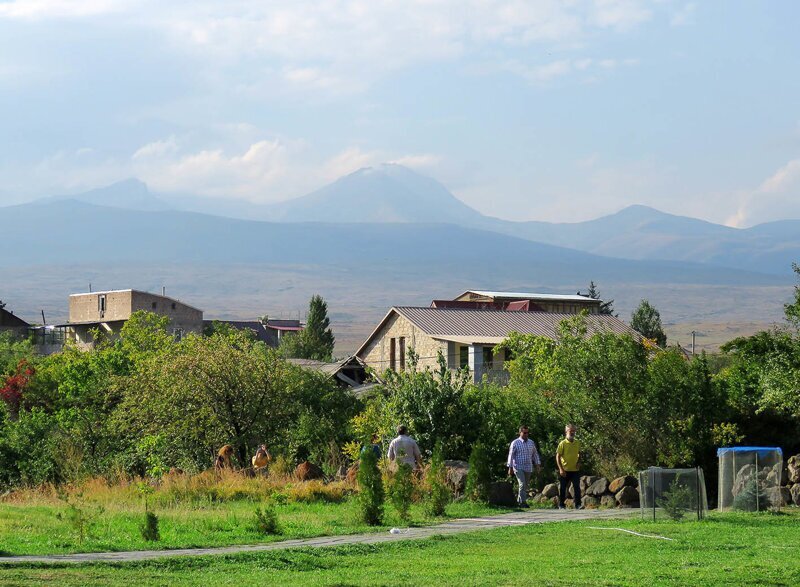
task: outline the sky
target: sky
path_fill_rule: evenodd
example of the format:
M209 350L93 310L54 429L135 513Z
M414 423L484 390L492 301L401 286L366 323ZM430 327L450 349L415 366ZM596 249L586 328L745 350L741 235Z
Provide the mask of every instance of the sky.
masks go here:
M268 1L70 0L0 0L0 207L47 195L73 193L136 176L156 191L273 202L301 196L359 168L386 162L398 162L441 181L459 198L485 214L513 220L582 221L638 204L739 227L800 216L800 34L800 3L790 0L769 2L653 0L303 0Z

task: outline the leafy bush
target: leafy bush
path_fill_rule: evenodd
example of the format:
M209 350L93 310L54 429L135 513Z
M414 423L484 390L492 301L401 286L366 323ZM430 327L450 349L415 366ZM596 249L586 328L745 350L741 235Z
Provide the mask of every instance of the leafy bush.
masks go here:
M254 525L257 532L264 535L269 535L280 534L281 531L276 510L272 504L264 504L263 507L256 507L254 513Z
M446 469L444 465L442 454L442 446L440 442L436 444L429 466L426 471L424 487L426 494L425 506L427 514L434 516L440 516L444 515L447 504L451 501L452 495L446 481Z
M377 457L372 450L363 450L361 456L357 477L359 488L358 499L359 511L364 522L370 525L381 525L383 517L385 496L383 480L377 461Z
M489 492L489 488L492 480L490 466L485 448L479 441L473 447L469 460L469 469L466 484L465 495L469 500L484 502L488 500Z

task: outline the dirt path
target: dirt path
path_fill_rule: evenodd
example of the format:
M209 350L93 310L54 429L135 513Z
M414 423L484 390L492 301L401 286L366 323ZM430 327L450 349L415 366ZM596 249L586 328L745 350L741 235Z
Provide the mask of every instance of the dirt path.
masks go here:
M58 555L0 556L0 564L25 563L81 563L104 562L132 562L171 557L217 555L267 551L306 547L327 547L354 544L372 544L425 538L435 535L445 535L519 525L577 520L593 520L628 516L639 510L604 510L533 510L476 518L455 519L435 526L401 529L400 533L392 534L388 530L383 532L318 538L289 540L264 544L228 546L224 547L89 553Z

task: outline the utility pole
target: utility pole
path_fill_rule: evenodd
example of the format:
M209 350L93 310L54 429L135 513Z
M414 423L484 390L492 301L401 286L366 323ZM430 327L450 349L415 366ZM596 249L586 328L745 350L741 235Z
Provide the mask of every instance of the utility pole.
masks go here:
M691 348L691 353L693 357L695 354L695 340L696 332L693 330L691 333L692 337Z

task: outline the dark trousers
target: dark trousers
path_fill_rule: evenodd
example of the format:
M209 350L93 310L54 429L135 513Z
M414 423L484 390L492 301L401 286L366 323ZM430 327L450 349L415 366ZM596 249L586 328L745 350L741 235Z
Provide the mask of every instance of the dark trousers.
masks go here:
M559 476L559 505L563 507L567 496L568 483L572 483L574 495L574 503L576 508L581 505L580 474L580 471L567 471L564 477Z

